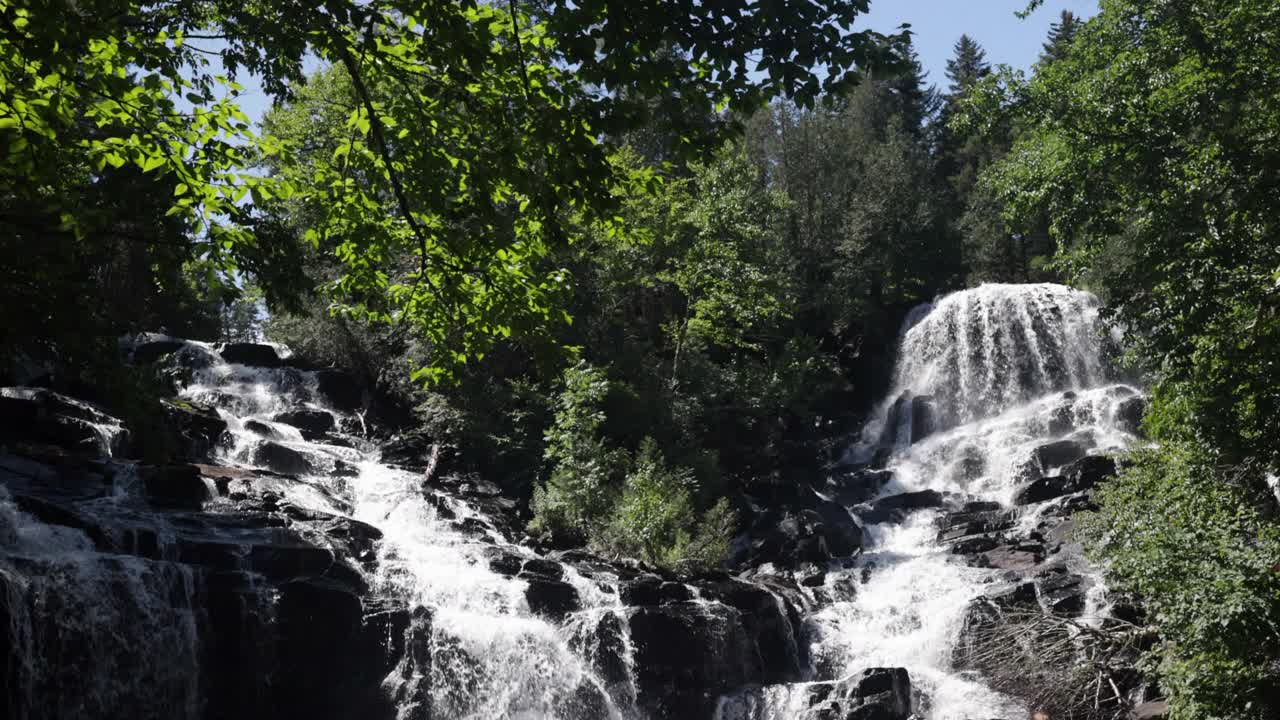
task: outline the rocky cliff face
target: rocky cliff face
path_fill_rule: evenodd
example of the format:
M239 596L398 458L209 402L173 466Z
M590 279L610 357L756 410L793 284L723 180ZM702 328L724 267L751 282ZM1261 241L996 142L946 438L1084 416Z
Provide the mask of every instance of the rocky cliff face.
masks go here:
M174 392L163 403L165 445L178 448L180 460L158 465L135 460L139 431L87 403L40 388L0 389L0 603L0 678L9 718L381 718L450 720L503 718L788 720L1019 717L1031 706L1069 709L1075 698L1058 691L1099 656L1096 638L1140 612L1109 599L1073 539L1071 517L1116 470L1112 455L1135 440L1145 400L1135 388L1111 381L1088 316L1093 300L1059 286L999 286L961 293L915 315L902 341L905 367L844 465L804 483L747 482L739 499L742 528L725 571L687 578L577 550L542 549L526 540L521 505L421 431L400 432L391 410L339 369L317 368L268 344L215 346L147 335L130 347L131 361L154 367ZM1145 698L1128 649L1107 647L1093 707L1114 714Z
M6 634L0 676L12 718L270 718L710 717L720 695L744 685L797 681L810 672L803 618L809 600L783 576L756 582L723 574L683 579L577 552L542 553L522 544L517 505L484 479L450 472L449 459L429 439L369 425L368 395L337 369L314 370L266 345L207 346L168 338L145 338L131 352L135 362L154 363L174 381L175 396L164 403L173 439L185 460L152 466L129 459L128 427L88 404L43 389L5 388L0 462L0 631Z

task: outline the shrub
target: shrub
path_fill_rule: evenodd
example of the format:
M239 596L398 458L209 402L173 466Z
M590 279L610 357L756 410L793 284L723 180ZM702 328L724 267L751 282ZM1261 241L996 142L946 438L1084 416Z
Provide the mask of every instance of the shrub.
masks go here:
M552 426L546 433L545 457L553 467L546 482L535 488L531 505L534 515L529 529L532 534L550 539L586 539L603 521L614 501L621 478L625 475L626 455L624 451L608 447L599 432L606 416L601 409L609 386L603 371L582 362L563 372L564 388L555 401L555 414Z
M729 538L734 527L734 518L726 500L722 499L700 518L695 515L692 501L693 473L686 468L673 468L666 463L656 443L649 437L642 442L632 471L628 476L621 496L612 511L608 524L593 542L599 550L639 558L649 564L665 568L695 571L717 567L727 554Z
M1094 558L1102 562L1111 588L1142 598L1161 641L1148 652L1148 659L1159 666L1162 685L1169 697L1173 720L1250 720L1280 717L1280 563L1280 527L1261 513L1251 489L1258 482L1246 468L1216 466L1213 456L1196 444L1175 440L1134 454L1132 463L1099 492L1100 510L1084 517L1082 527Z

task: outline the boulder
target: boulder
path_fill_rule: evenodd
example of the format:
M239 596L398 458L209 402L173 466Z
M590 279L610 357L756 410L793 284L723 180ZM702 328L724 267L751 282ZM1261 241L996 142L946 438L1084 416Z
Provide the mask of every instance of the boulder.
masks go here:
M803 636L804 628L803 619L797 604L804 596L793 584L788 587L780 587L781 578L765 579L750 583L728 577L719 579L707 579L699 583L700 594L703 599L716 601L737 612L735 628L742 632L755 659L750 662L754 674L751 682L775 683L791 681L801 677L808 664L808 646Z
M900 522L913 510L942 507L944 503L944 496L936 490L923 490L884 497L854 509L866 524L877 524L889 522Z
M822 516L813 509L783 511L773 510L761 514L753 524L748 534L751 539L744 562L749 565L759 565L765 563L773 563L786 568L793 568L805 562L824 563L833 558L825 540Z
M1066 465L1084 456L1087 451L1084 445L1074 440L1066 439L1056 441L1039 446L1033 450L1033 457L1043 472Z
M485 548L483 552L491 571L508 577L512 577L519 573L525 559L517 553L500 547L491 546Z
M1043 558L1043 546L1028 544L1019 544L1015 545L1004 545L982 552L973 558L972 562L975 566L1008 571L1023 572L1036 566Z
M845 470L833 473L827 477L823 488L825 493L838 503L845 506L851 506L866 502L875 497L892 479L893 475L892 471L884 470L858 469L856 470Z
M268 424L264 422L256 420L249 420L244 423L245 429L261 437L271 439L282 439L282 434Z
M534 576L527 577L526 600L531 611L537 614L559 621L569 613L579 609L580 602L577 590L566 582Z
M1030 504L1040 502L1089 489L1105 479L1114 476L1117 468L1113 459L1103 456L1084 456L1062 467L1059 474L1035 480L1017 492L1014 499L1016 504Z
M160 401L169 427L173 431L178 449L178 454L185 459L195 461L205 461L211 459L214 449L223 442L227 431L227 424L213 407L194 402L174 399Z
M108 454L122 448L125 434L119 421L90 404L43 388L21 387L0 387L0 442L15 441L55 445L67 450L97 454Z
M563 579L564 569L560 563L540 557L525 558L520 571L521 577L535 577L556 580Z
M678 720L712 717L719 696L732 689L761 679L761 656L740 625L738 610L720 604L679 603L660 606L645 606L635 609L628 618L638 702L643 713L654 720Z
M305 475L314 472L314 468L311 462L303 453L290 447L271 441L266 441L257 446L253 452L252 461L255 465L288 475Z
M936 415L932 403L932 398L928 396L918 396L911 399L911 440L913 444L921 441L934 432L936 428Z
M144 492L149 502L156 506L181 509L200 510L205 502L210 499L210 493L202 475L200 468L194 465L166 465L164 466L138 466L138 475L143 484Z
M860 522L843 506L835 502L822 500L817 498L815 510L821 519L821 525L818 531L823 538L827 549L832 558L842 558L851 556L863 547L864 531Z
M900 438L898 436L899 428L902 424L902 414L908 411L910 402L908 393L903 392L894 402L887 411L884 425L879 442L880 445L886 448L891 448L897 445ZM884 465L877 465L873 463L872 467L877 468Z
M1040 603L1046 612L1057 615L1072 617L1079 616L1085 607L1087 586L1082 576L1069 572L1064 568L1055 568L1042 574L1035 582Z
M1142 435L1142 421L1149 405L1145 398L1138 394L1120 401L1115 407L1114 418L1116 425L1125 431L1135 435Z
M804 720L909 720L912 716L912 688L908 672L902 668L871 668L834 682L815 683L804 688L810 708L799 716Z
M139 335L137 343L133 347L129 356L130 362L137 365L151 364L165 356L180 350L186 345L186 341L161 335L149 334Z
M335 421L333 415L327 411L319 410L303 409L279 413L274 416L273 421L292 426L299 429L305 439L310 440L318 440L335 428Z
M328 405L340 411L349 413L361 410L364 406L364 390L352 375L341 370L325 369L315 372L317 392Z
M388 464L419 469L423 469L433 464L433 458L437 457L440 451L434 440L424 432L419 431L395 436L381 446L381 462Z
M624 604L631 606L658 605L686 602L693 600L693 591L683 583L669 581L655 575L647 574L636 577L620 587L620 596Z
M239 364L250 366L273 368L281 366L281 360L275 348L266 344L242 342L220 344L218 351L223 360L228 363Z

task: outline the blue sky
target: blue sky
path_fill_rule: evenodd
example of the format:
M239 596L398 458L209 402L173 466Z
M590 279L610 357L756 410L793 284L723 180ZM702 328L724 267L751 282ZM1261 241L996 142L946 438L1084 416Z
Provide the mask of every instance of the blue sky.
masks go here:
M900 24L909 23L914 34L914 42L930 82L945 88L945 64L952 54L952 47L961 34L968 34L986 50L988 62L1028 69L1037 59L1050 26L1059 16L1062 10L1070 10L1082 18L1092 17L1098 10L1097 0L1049 0L1026 20L1020 20L1014 13L1026 8L1027 0L872 0L869 14L859 19L863 26L884 32L890 32Z
M1062 10L1069 9L1083 18L1091 17L1098 11L1097 0L1049 0L1029 18L1020 21L1013 13L1026 7L1026 0L872 0L870 13L859 18L858 25L890 33L903 23L909 23L914 34L914 42L928 75L928 81L945 89L946 83L944 72L946 61L951 57L953 45L961 34L968 33L987 51L987 59L992 65L1003 63L1026 70L1035 62L1051 23L1057 19ZM241 81L248 89L241 99L241 106L251 119L260 119L270 103L252 79L241 77Z

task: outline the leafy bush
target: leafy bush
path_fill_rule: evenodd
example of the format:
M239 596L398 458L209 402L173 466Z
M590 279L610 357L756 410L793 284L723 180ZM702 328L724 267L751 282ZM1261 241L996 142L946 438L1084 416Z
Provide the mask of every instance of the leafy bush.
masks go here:
M734 526L734 517L726 500L721 499L699 519L694 511L692 497L693 475L688 469L668 466L654 440L646 437L638 453L634 468L627 478L621 497L613 508L606 527L593 541L599 550L638 558L652 565L673 569L700 570L718 566L727 554L728 542Z
M1141 597L1163 642L1148 650L1148 659L1158 666L1175 720L1258 720L1280 716L1280 528L1259 511L1247 468L1216 466L1214 458L1197 444L1173 442L1134 454L1133 463L1099 493L1100 511L1084 517L1083 527L1095 558L1104 563L1109 583L1115 589Z
M581 362L564 372L564 389L557 398L554 422L546 434L546 458L553 464L547 481L534 489L532 504L534 518L529 528L532 534L559 541L586 542L604 554L633 557L655 566L692 571L718 566L726 555L736 519L723 498L700 516L696 511L697 483L691 468L668 464L656 440L645 436L633 460L624 449L612 446L601 430L607 418L603 407L611 386L603 370Z
M606 515L615 497L619 481L625 473L626 461L625 452L607 447L599 432L606 417L601 408L608 390L608 382L603 371L582 362L564 371L564 389L557 398L553 425L546 433L545 458L553 465L548 480L534 490L531 507L535 516L529 528L533 534L563 539L588 537Z

